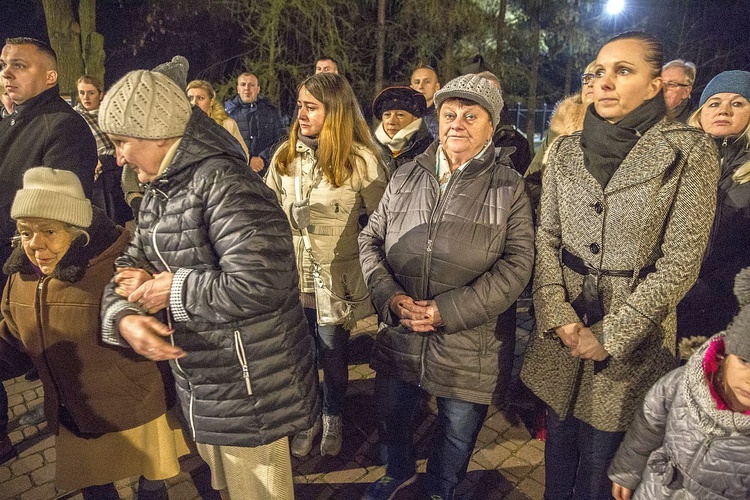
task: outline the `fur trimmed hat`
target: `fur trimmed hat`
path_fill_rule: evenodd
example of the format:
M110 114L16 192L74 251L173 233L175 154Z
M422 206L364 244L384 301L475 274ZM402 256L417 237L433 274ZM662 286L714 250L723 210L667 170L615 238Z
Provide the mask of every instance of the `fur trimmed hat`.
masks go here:
M402 110L411 114L417 118L421 118L426 112L427 107L425 96L410 87L402 86L392 86L384 89L378 94L373 103L373 114L378 120L382 120L382 114L387 111L396 110Z
M20 218L39 218L59 221L83 228L88 228L91 224L93 214L91 202L85 195L80 181L77 175L71 171L54 169L47 167L35 167L26 171L23 178L23 186L16 194L11 209L11 218L16 220Z
M733 354L745 360L750 360L750 267L743 270L735 277L734 292L740 306L740 310L726 331L725 344L725 350L727 354Z
M137 70L127 74L112 86L103 99L99 113L99 125L103 132L142 139L165 139L183 136L193 109L184 91L170 78L159 72L143 70Z
M504 105L502 95L493 82L488 79L476 74L466 74L453 79L435 93L434 98L436 109L439 109L443 102L452 98L460 98L472 101L483 107L490 115L494 127L496 127L500 120L500 115Z

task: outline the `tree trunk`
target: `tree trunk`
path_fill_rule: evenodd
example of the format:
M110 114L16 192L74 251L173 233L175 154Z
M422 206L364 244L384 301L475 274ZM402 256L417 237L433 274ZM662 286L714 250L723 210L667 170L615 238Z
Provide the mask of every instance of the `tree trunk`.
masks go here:
M57 54L58 62L58 82L61 94L67 96L75 95L77 84L77 79L84 74L91 74L104 80L104 45L102 35L95 31L95 0L79 0L78 5L77 20L73 0L42 0L50 44Z
M532 15L532 28L530 44L532 52L532 58L529 73L529 86L527 120L526 132L532 155L534 154L535 111L537 103L537 88L540 48L540 37L541 35L540 22L541 9L537 9Z
M104 50L104 37L100 34L96 32L96 15L95 0L79 0L78 12L80 21L81 35L82 56L84 68L86 74L95 76L102 82L104 82L105 71L104 64L105 55Z
M375 96L383 89L384 69L385 38L386 36L385 22L386 6L386 0L378 0L377 29L376 67L375 70Z
M564 90L563 95L566 96L570 95L572 87L573 78L574 60L572 54L568 54L566 64L565 73Z
M503 74L504 56L504 49L505 37L507 26L505 20L507 9L508 0L500 0L499 8L496 20L495 32L496 40L496 69L498 77L502 78Z

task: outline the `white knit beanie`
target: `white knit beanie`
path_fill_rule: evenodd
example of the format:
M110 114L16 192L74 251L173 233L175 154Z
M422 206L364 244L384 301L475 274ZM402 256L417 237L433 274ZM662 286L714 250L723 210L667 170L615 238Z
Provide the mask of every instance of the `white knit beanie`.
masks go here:
M99 127L107 133L143 139L165 139L183 136L192 112L191 105L184 92L173 80L161 73L138 69L127 74L112 86L102 101L99 114Z
M53 169L48 167L34 167L25 172L23 179L23 188L16 193L11 210L11 218L15 219L24 218L39 218L59 221L83 228L89 228L93 215L91 202L86 198L80 181L76 174L70 171Z
M500 92L491 80L475 74L467 74L458 77L450 81L434 94L434 98L436 109L439 109L443 102L452 98L463 98L474 102L483 107L490 115L494 128L499 123L501 111L504 105L504 101Z

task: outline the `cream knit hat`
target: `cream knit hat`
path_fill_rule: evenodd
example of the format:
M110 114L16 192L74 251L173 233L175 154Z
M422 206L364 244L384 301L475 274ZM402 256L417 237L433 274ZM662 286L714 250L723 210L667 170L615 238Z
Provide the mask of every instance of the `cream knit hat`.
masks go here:
M111 89L106 93L101 105L99 115L99 127L107 133L143 139L165 139L183 136L192 112L191 106L183 90L170 78L158 72L143 70L137 70L129 73L113 85Z
M490 115L494 127L496 127L500 120L500 114L503 107L504 103L501 93L490 80L476 74L467 74L458 77L450 81L434 94L434 98L436 109L439 109L443 102L452 98L463 98L474 102L483 107Z
M89 228L93 215L91 202L86 198L80 181L75 173L65 170L59 170L47 167L34 167L25 172L23 179L23 188L16 193L11 210L11 218L15 219L24 218L43 218L62 222L83 228Z

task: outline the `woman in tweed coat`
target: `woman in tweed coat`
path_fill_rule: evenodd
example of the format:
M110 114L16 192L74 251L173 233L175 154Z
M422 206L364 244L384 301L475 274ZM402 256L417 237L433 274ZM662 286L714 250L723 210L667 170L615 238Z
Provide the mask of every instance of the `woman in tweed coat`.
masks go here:
M719 162L713 142L702 132L668 120L661 90L661 44L649 34L634 32L617 36L602 47L595 64L594 105L588 109L582 134L561 137L552 147L543 182L534 287L534 301L538 333L527 350L521 377L528 387L547 404L546 485L545 498L610 499L611 484L605 471L648 388L675 365L675 307L696 279L714 212Z

